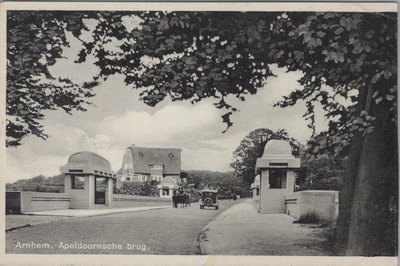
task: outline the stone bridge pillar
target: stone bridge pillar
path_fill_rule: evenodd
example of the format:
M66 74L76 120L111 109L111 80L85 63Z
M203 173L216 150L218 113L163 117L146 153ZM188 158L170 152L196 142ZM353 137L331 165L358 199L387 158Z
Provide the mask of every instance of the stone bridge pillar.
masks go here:
M259 211L262 213L270 213L274 214L279 213L286 213L285 199L286 195L293 192L295 187L295 180L296 176L295 171L300 168L300 158L295 158L292 154L292 149L288 141L282 140L271 140L266 144L262 158L257 158L256 167L256 174L260 174L260 198Z

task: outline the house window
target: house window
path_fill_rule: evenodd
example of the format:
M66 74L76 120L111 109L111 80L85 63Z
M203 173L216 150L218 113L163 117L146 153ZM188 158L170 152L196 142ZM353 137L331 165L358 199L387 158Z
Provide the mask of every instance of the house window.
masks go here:
M287 172L287 170L283 169L271 169L269 173L269 180L270 188L273 189L279 189L286 188Z
M256 195L259 196L259 188L256 188Z
M83 176L72 176L71 179L71 189L84 189L85 181L85 177Z
M155 181L159 181L158 182L161 180L161 176L157 175L152 175L151 178L151 180Z

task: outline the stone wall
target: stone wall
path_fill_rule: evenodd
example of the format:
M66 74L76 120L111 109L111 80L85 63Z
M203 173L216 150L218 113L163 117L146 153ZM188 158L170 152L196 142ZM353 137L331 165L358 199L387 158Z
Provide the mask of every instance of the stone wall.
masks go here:
M172 205L172 203L171 198L163 198L147 196L126 195L118 194L113 194L113 199L111 205L112 208L126 208L133 207L154 206L165 206Z
M54 193L36 192L24 191L20 193L21 197L21 212L44 211L49 210L66 209L70 209L70 202L71 198L69 194L65 193Z
M318 215L322 219L330 221L337 219L338 215L339 193L340 192L336 191L309 190L311 191L303 191L292 193L287 195L285 200L286 206L286 213L291 216L297 219L304 215L310 213L314 213Z
M70 193L74 193L74 190L70 190L69 193L56 193L34 192L26 191L13 193L12 195L18 195L18 201L15 197L11 198L11 193L7 193L7 200L13 203L13 209L18 210L12 213L27 212L42 211L53 210L79 208L79 207L88 208L84 201L81 202L82 205L78 205L72 206L71 197ZM96 206L100 208L128 208L133 207L156 206L172 206L171 198L164 198L145 196L124 195L112 194L112 201L109 206L103 205ZM84 193L79 193L80 197ZM11 208L10 204L6 205Z

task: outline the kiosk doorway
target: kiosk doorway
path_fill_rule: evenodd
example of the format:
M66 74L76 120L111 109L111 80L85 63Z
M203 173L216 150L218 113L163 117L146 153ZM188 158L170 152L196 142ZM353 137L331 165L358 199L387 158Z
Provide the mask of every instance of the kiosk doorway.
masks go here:
M106 200L105 198L106 196L106 178L102 177L95 177L95 204L105 204Z

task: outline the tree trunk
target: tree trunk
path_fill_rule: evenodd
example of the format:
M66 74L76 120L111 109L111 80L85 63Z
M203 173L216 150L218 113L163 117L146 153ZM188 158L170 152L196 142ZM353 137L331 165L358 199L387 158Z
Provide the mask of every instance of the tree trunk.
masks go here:
M349 229L351 213L351 206L353 198L353 193L355 185L355 176L357 176L357 170L359 165L360 153L361 155L362 139L361 134L357 134L352 140L351 145L348 156L348 162L346 168L345 175L343 179L343 184L339 196L339 215L336 230L337 240L336 247L338 255L345 255L347 247Z
M353 140L349 155L349 162L340 197L340 203L338 226L337 226L339 254L355 256L368 256L379 255L392 256L397 254L397 216L392 216L390 206L397 210L398 177L397 127L391 121L388 109L375 105L371 111L376 118L374 125L376 129L364 137L356 136Z

